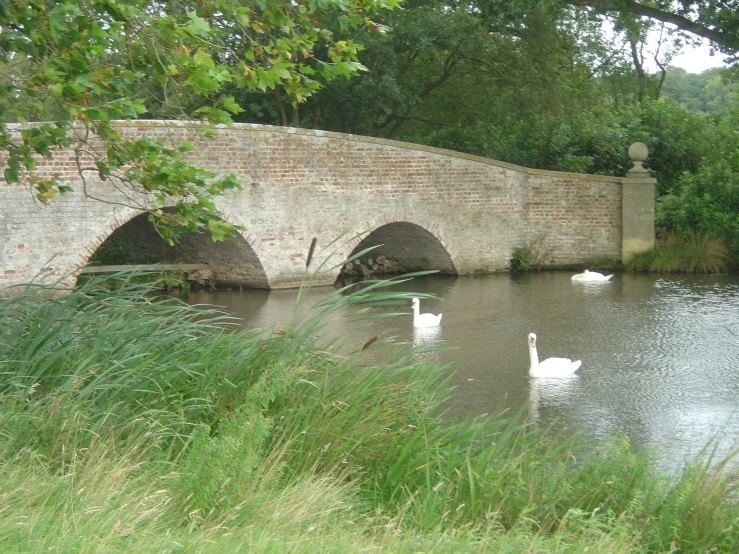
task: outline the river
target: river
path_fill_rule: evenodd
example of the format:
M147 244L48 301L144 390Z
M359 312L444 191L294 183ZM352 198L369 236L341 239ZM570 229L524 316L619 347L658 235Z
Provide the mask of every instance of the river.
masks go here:
M451 363L453 391L449 406L449 415L494 413L503 408L526 411L537 424L583 430L587 436L602 437L625 433L636 448L655 447L662 461L672 466L698 454L711 440L721 456L737 446L739 437L739 278L732 276L678 276L617 274L606 283L579 283L571 281L572 272L544 272L518 275L501 274L469 277L426 277L393 286L393 290L433 293L437 298L421 300L421 312L444 313L440 328L413 331L410 315L374 320L364 326L350 326L345 315L339 315L328 333L345 334L350 345L360 345L373 336L393 336L413 344L426 341L445 348L433 354L440 363ZM215 304L242 318L246 328L284 326L293 310L296 290L191 292L188 302ZM529 379L527 334L537 333L539 357L569 357L582 360L582 366L575 377L568 379ZM309 291L307 303L323 298L333 289L321 287ZM396 308L372 308L375 312L400 310ZM410 303L402 309L410 314Z

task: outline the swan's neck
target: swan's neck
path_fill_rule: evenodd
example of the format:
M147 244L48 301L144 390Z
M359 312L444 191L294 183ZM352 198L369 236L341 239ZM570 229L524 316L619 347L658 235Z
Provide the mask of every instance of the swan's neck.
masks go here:
M420 314L419 303L414 303L413 306L413 321L414 327L418 321Z
M538 367L539 363L538 355L536 347L532 344L530 342L529 346L530 362L530 367L533 368Z

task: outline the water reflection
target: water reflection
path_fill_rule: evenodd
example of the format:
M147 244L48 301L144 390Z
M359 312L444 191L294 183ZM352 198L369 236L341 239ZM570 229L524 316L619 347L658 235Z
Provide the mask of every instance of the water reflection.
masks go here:
M448 411L450 416L472 413L496 413L503 407L515 412L529 408L537 422L583 429L592 437L626 432L636 446L657 446L664 456L678 459L697 452L716 434L720 450L732 447L739 434L739 278L726 276L689 276L617 275L605 283L572 283L567 271L530 274L424 278L394 285L393 290L435 294L437 298L424 300L424 311L444 314L440 328L413 329L410 306L372 307L371 313L404 312L401 316L374 320L352 328L348 314L338 314L329 331L359 347L373 336L394 337L413 346L441 346L429 359L441 365L451 364L453 392ZM246 291L194 295L192 301L223 305L243 318L246 327L266 327L285 324L291 316L297 291ZM529 380L527 335L532 331L540 337L540 357L565 356L582 360L582 366L573 380ZM306 304L312 304L332 290L320 288L310 291Z
M604 288L608 287L612 284L612 280L590 281L583 281L571 280L571 284L576 287L580 287L584 293L589 294L602 294Z
M420 328L413 328L411 345L418 350L415 356L417 360L431 363L437 366L441 364L440 352L442 333L441 325L436 327Z
M578 392L578 388L580 384L579 376L575 374L567 377L559 378L533 378L529 379L529 398L528 409L530 421L536 422L543 418L546 421L551 421L552 417L547 416L546 413L554 413L572 403ZM544 418L540 415L544 413Z
M441 326L436 327L420 328L414 328L413 331L412 343L414 347L422 345L431 347L439 344L441 339Z

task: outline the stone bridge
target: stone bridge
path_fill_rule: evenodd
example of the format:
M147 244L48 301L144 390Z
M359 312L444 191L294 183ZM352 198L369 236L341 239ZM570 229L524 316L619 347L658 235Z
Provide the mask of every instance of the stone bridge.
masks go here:
M51 158L39 160L39 173L58 172L75 191L41 206L27 188L0 182L0 294L9 294L7 287L47 276L72 285L81 268L104 241L126 245L137 257L143 252L163 262L208 263L220 282L260 288L296 287L304 276L311 241L318 239L312 269L332 252L331 260L318 272L317 282L327 284L336 280L343 259L358 249L381 244L374 253L396 260L406 269L436 269L445 274L468 274L507 270L515 248L530 247L548 264L584 264L603 257L619 259L651 247L654 239L653 216L653 181L639 163L647 154L632 146L635 168L627 177L609 177L535 170L465 154L399 142L322 131L243 124L221 129L215 139L200 138L190 126L176 122L137 121L119 123L123 133L144 134L176 143L194 140L193 162L211 170L241 174L242 190L229 192L216 200L225 220L245 227L241 235L217 244L198 234L185 238L179 248L164 247L140 211L121 204L124 198L106 181L87 179L85 196L72 151L56 152Z

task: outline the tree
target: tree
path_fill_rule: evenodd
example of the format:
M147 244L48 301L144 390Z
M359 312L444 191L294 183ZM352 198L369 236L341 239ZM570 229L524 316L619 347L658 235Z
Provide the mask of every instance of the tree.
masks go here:
M356 39L366 47L358 56L369 71L350 81L334 81L307 102L308 112L301 123L338 131L420 142L430 133L446 128L481 124L491 132L493 128L550 113L561 113L587 105L591 100L595 73L606 72L614 54L601 36L600 23L584 16L584 11L555 4L524 6L516 13L506 10L494 11L494 4L483 2L458 3L450 0L413 0L404 4L404 9L388 14L387 22L391 29L386 35L373 37L359 35Z
M0 122L0 148L6 152L4 177L8 183L25 183L32 186L39 201L47 202L70 188L55 177L33 176L36 155L48 156L54 148L73 148L78 155L78 169L84 181L90 171L119 188L148 192L146 202L138 207L147 210L166 240L173 244L181 233L206 228L217 241L234 228L219 219L211 195L239 186L236 175L218 176L188 164L184 156L191 144L170 145L145 137L125 138L115 129L114 120L135 119L151 111L201 122L200 131L207 136L214 134L213 124L229 124L243 109L224 88L261 91L282 90L290 104L298 105L333 78L353 76L363 69L356 57L361 47L350 40L337 40L335 33L321 23L330 13L338 31L365 27L375 32L384 30L369 18L379 9L392 8L400 0L184 0L162 1L140 0L0 0L0 121L24 122L52 104L55 122L21 128L19 132ZM92 139L103 142L102 154L96 154L88 147ZM161 209L173 199L177 207L172 213ZM94 157L91 165L81 163L84 156Z
M660 0L645 2L639 2L632 0L570 0L573 5L584 7L590 7L600 12L627 13L673 25L680 30L709 40L726 53L736 55L739 51L739 0Z
M736 106L736 98L739 91L739 84L723 77L721 68L713 68L705 70L699 74L689 73L680 68L671 68L663 89L664 96L684 104L690 109L718 115L727 115L732 106Z

